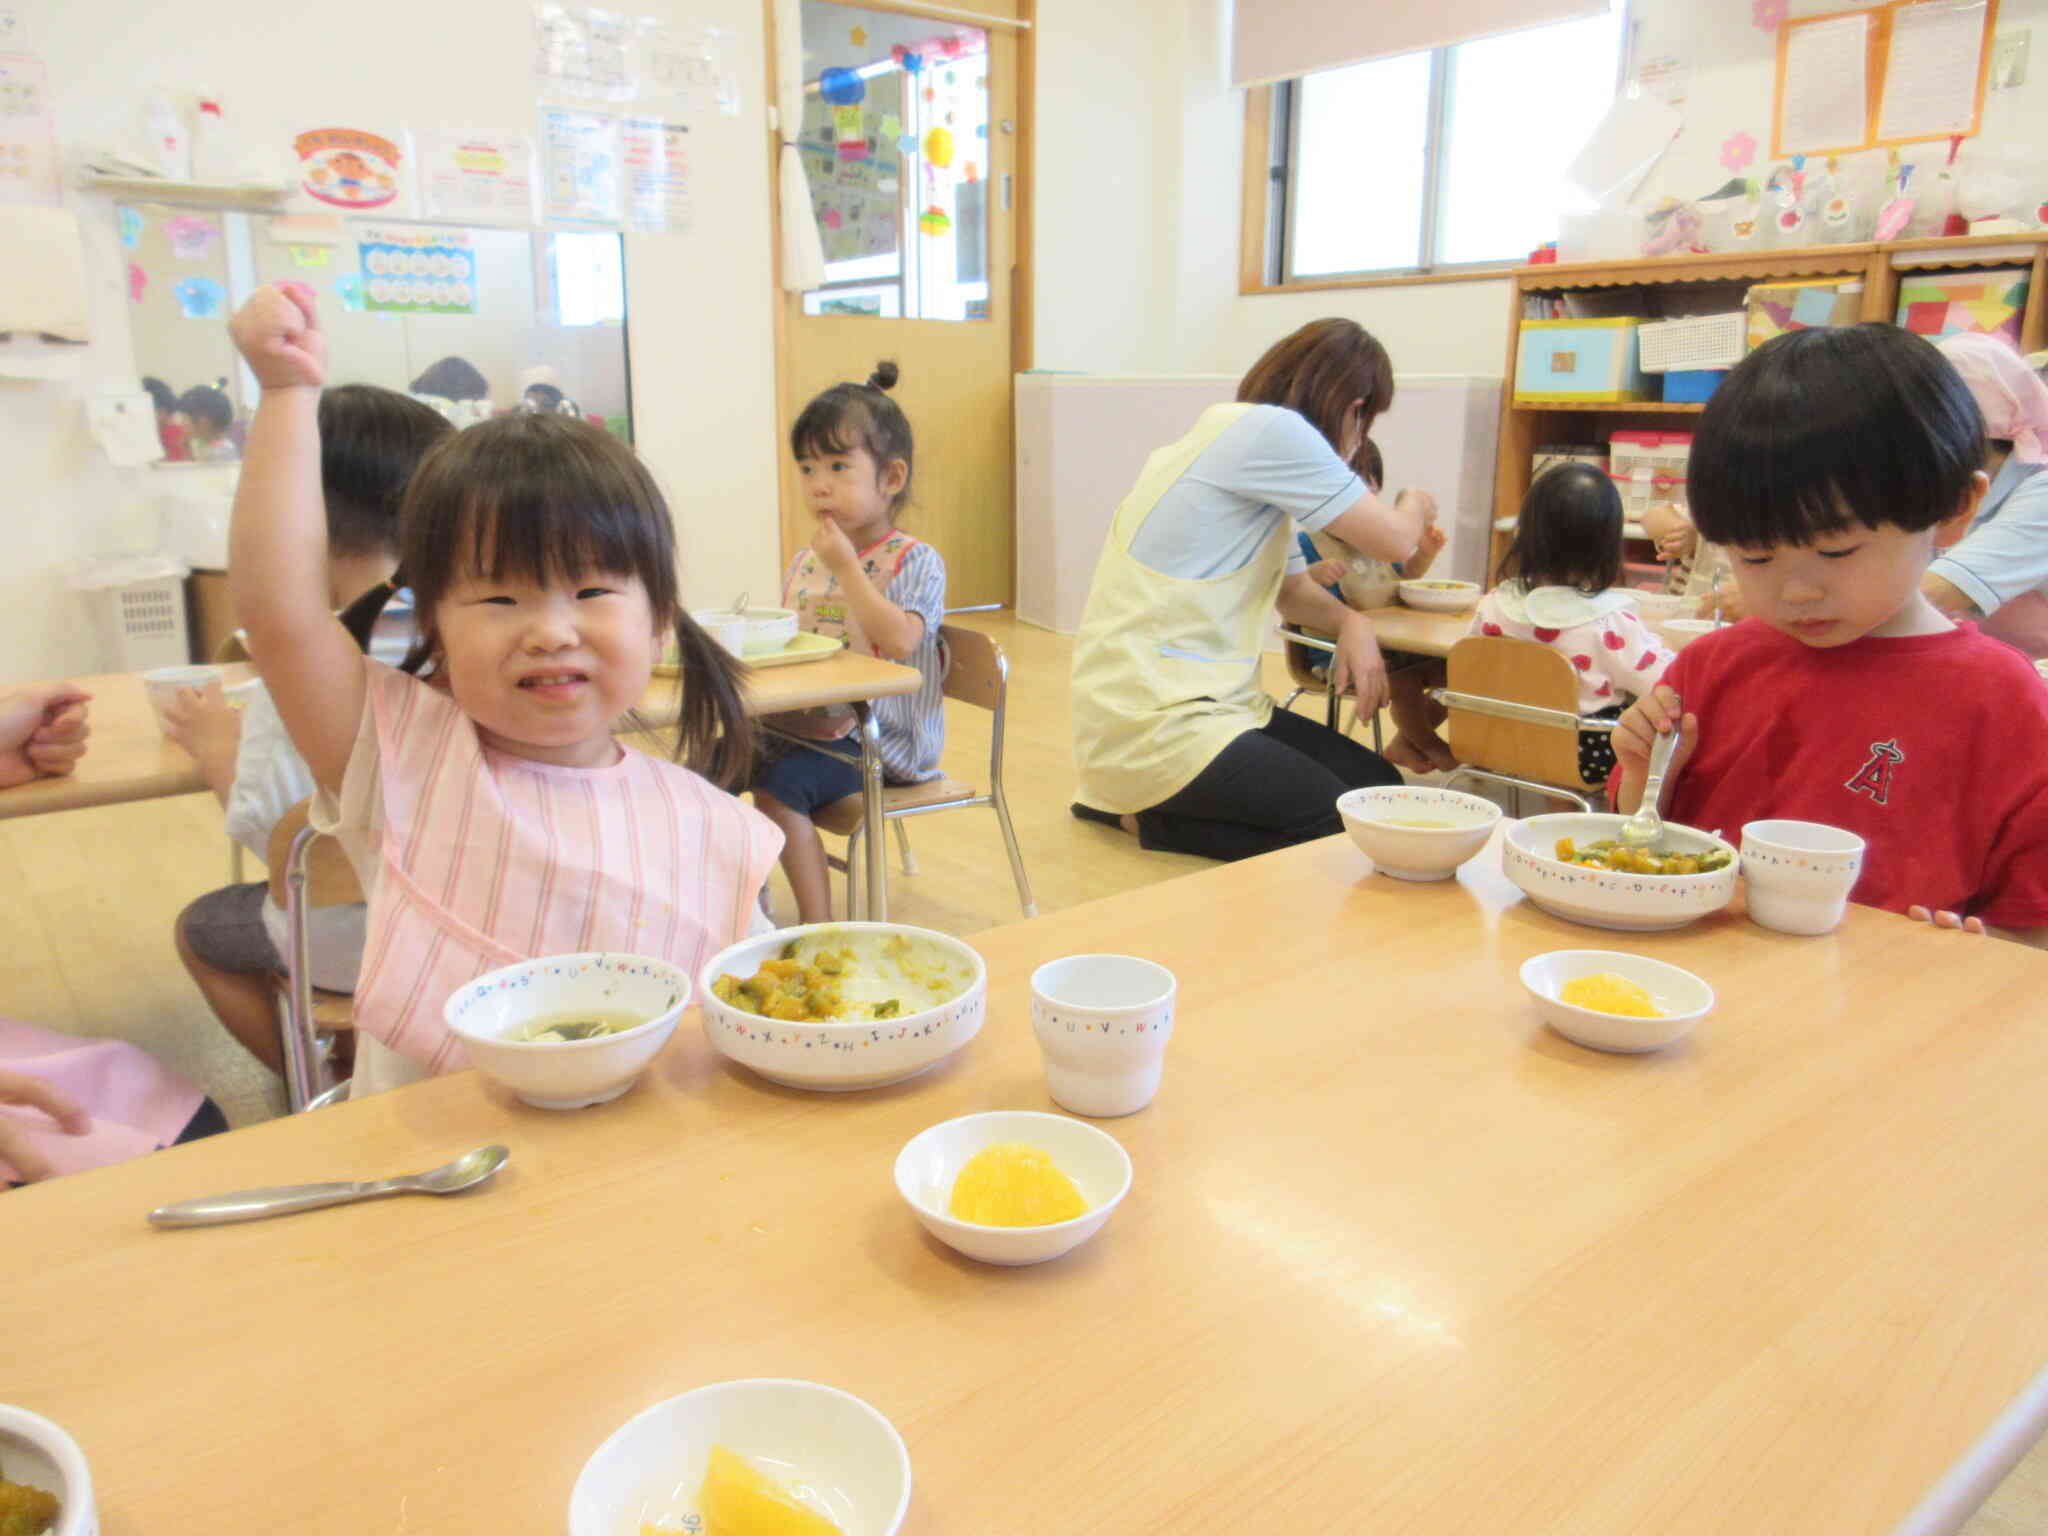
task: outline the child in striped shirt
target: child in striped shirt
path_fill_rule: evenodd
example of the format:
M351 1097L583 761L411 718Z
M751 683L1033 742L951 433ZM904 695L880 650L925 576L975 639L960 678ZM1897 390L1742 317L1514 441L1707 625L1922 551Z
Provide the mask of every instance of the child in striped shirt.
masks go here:
M661 957L691 972L747 931L781 841L772 824L724 791L751 761L751 737L732 660L680 608L672 522L651 477L626 445L583 420L519 412L444 438L421 460L401 504L400 571L413 592L419 639L402 670L366 657L327 608L317 403L327 364L311 290L296 282L261 288L234 318L230 331L262 388L234 507L229 566L235 605L275 703L317 784L312 823L340 838L367 892L369 929L353 1007L359 1042L352 1097L466 1063L441 1014L448 995L483 972L544 955L604 950ZM613 725L638 704L668 638L674 637L686 676L678 748L690 767L621 748Z
M792 427L791 446L816 523L811 545L797 555L785 580L783 606L797 610L802 629L844 639L851 648L917 667L923 680L916 692L874 702L884 776L891 783L921 783L938 777L944 738L942 684L945 668L938 633L945 607L946 570L939 552L895 526L896 515L908 500L913 456L912 429L888 391L899 377L895 363L883 361L865 384L841 383L812 400ZM826 857L811 816L818 808L861 792L860 765L848 739L858 722L850 707L774 717L777 732L804 737L815 745L776 744L751 782L755 803L784 833L782 863L804 924L831 919Z

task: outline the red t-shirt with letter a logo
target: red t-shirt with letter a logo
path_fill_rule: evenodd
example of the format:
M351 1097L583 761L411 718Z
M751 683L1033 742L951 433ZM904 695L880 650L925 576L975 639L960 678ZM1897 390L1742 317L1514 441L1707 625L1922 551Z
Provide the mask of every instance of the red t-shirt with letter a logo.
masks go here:
M1869 845L1854 901L1901 912L1915 904L1977 916L1998 927L2048 927L2048 687L2020 654L1963 623L1950 633L1889 639L1867 638L1837 648L1812 648L1753 619L1700 638L1684 649L1664 679L1700 719L1700 745L1668 796L1666 818L1738 841L1743 823L1768 818L1810 820L1853 831Z

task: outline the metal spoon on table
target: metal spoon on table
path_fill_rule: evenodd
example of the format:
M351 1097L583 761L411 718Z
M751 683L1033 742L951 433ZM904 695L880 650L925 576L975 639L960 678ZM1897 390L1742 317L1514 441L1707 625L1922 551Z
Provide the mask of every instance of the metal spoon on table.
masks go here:
M476 1148L449 1163L423 1173L367 1182L320 1183L247 1190L199 1198L164 1206L149 1213L148 1221L161 1227L180 1228L249 1221L347 1203L409 1193L445 1195L468 1189L489 1179L509 1160L509 1150L501 1144Z
M1653 846L1662 833L1663 825L1659 809L1664 778L1679 738L1679 730L1659 732L1653 747L1638 809L1623 822L1619 830L1619 840L1625 847L1643 848Z

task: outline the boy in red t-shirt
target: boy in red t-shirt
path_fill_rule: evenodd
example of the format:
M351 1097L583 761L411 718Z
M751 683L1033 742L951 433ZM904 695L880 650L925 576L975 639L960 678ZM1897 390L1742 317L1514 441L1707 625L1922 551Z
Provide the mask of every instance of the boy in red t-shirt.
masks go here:
M2048 691L2018 652L1946 618L1920 594L1920 579L1936 550L1962 537L1984 492L1982 422L1968 389L1931 343L1888 325L1790 332L1751 353L1716 390L1701 420L1688 468L1693 518L1703 538L1727 547L1750 619L1697 640L1616 726L1616 809L1637 807L1655 734L1682 723L1666 817L1734 837L1749 820L1779 817L1817 821L1856 832L1868 843L1855 901L2048 947Z

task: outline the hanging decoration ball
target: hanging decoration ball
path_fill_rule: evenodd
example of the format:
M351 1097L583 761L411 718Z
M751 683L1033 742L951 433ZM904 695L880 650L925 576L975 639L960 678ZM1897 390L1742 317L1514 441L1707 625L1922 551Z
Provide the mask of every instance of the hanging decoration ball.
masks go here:
M911 155L917 153L918 143L915 135L906 133L897 138L896 143L900 153L904 155Z
M988 126L985 122L976 125L976 137L982 140L986 140L988 136Z
M965 49L965 40L958 34L948 36L941 40L940 45L942 54L948 58L958 58Z
M937 168L943 169L951 165L954 157L954 141L950 131L942 127L934 127L926 135L924 141L924 155L929 164Z
M864 47L868 40L868 33L864 27L856 25L851 30L849 34L850 41L855 48Z
M855 70L841 67L831 67L822 71L819 78L820 94L827 103L835 105L859 104L865 98L867 91L866 82Z
M925 66L925 62L921 54L913 50L905 49L903 58L899 62L904 72L911 75L921 74Z
M919 229L924 235L935 237L947 234L952 228L951 219L943 208L935 204L928 207L919 217Z
M821 215L821 221L826 228L834 230L840 229L843 224L843 216L837 208L827 207Z
M963 177L966 182L973 183L979 181L979 169L977 163L973 161L966 161L963 166Z

